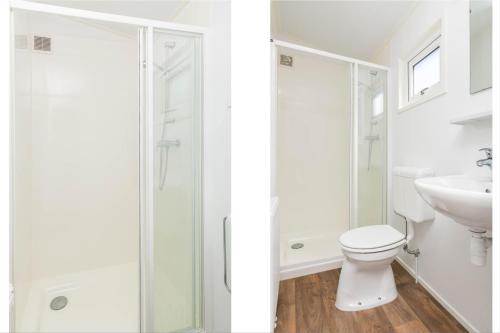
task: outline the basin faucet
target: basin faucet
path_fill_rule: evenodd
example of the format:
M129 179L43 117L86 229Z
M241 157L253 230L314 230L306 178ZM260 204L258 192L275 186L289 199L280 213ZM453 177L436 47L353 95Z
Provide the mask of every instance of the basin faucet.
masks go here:
M491 170L492 160L492 149L490 148L482 148L478 150L480 151L484 151L486 153L486 157L487 158L478 160L476 163L477 166L480 167L487 165Z

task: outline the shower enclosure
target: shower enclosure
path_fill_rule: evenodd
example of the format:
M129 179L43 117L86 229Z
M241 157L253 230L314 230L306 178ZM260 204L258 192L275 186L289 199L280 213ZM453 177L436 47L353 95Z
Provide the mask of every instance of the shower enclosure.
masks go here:
M202 126L204 78L203 71L204 28L20 1L12 1L13 51L12 165L14 172L12 183L13 219L11 283L13 294L11 308L12 332L190 332L207 329L206 298L214 298L213 293L205 293L205 263L202 170L203 153ZM229 293L217 295L221 301L229 299Z
M273 64L276 90L276 99L274 107L275 167L274 187L280 203L278 211L280 227L280 255L281 277L288 278L341 266L342 254L338 241L340 235L351 228L368 225L386 223L387 132L387 68L374 64L286 42L275 40Z

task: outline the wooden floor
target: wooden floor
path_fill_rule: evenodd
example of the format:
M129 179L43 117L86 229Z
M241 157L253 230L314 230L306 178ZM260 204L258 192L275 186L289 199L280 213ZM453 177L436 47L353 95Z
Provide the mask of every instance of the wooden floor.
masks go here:
M388 304L371 309L354 312L342 312L335 307L336 292L339 279L340 269L334 270L283 281L280 283L278 307L278 319L276 333L301 333L332 332L346 333L377 332L381 333L390 332L412 333L431 332L447 333L454 332L467 332L463 326L456 320L419 284L415 284L414 279L395 261L392 266L399 295L396 300Z

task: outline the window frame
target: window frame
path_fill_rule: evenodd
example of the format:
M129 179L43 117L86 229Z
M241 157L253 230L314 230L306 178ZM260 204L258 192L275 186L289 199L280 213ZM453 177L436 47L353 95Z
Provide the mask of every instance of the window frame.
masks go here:
M386 97L382 87L378 88L377 88L372 95L371 101L372 103L372 112L371 116L373 119L377 119L383 116L385 112L385 102ZM381 104L382 109L381 113L375 115L374 112L374 103L377 96L378 96L381 95L382 101L382 106Z
M441 85L442 79L442 57L441 38L441 33L430 42L430 43L421 50L412 58L407 62L407 69L408 103L411 103L421 99L431 94ZM439 55L440 60L439 65L439 81L430 86L423 89L419 92L414 94L413 92L414 76L414 67L423 60L439 49L440 54Z
M414 39L414 45L408 44L408 48L399 51L397 56L398 76L397 84L398 88L398 101L397 112L400 113L414 108L433 99L441 96L447 93L447 76L448 72L447 61L447 44L447 15L443 15L421 33L420 37L414 35L406 37ZM416 59L420 60L432 52L437 46L436 42L439 44L440 52L440 81L427 89L423 95L418 94L411 96L410 91L410 73L408 65L410 61L417 63ZM413 76L411 80L413 84Z

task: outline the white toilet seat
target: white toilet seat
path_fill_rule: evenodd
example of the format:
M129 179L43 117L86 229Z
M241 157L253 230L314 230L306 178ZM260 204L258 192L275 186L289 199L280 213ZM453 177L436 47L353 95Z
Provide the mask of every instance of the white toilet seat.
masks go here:
M340 236L339 240L342 250L354 253L375 253L387 251L394 249L402 245L406 242L405 235L401 233L391 226L387 225L373 225L353 229L346 232Z
M341 249L344 251L355 253L363 254L376 253L388 251L397 248L406 243L406 239L404 239L400 241L389 245L377 248L371 249L362 249L352 248L344 246L341 243Z

